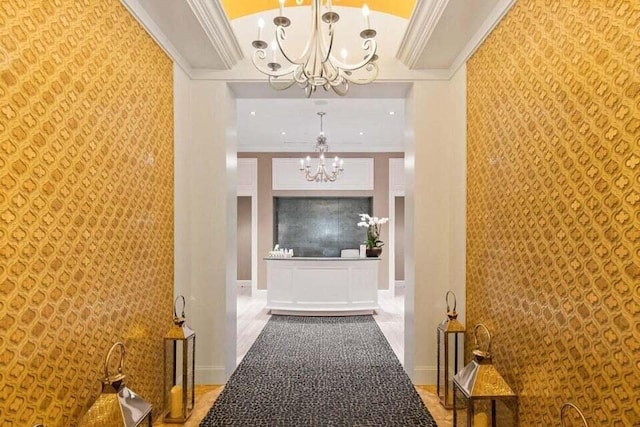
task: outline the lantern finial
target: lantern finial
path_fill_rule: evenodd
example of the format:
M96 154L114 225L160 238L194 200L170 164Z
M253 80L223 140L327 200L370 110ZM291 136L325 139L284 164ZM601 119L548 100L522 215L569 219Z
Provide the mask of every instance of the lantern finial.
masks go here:
M474 334L474 348L473 352L475 360L479 363L485 360L491 359L490 346L491 348L491 336L490 332L486 326L481 323L479 323L474 326L473 332ZM486 348L486 350L481 350L478 339L478 329L484 329L488 338Z
M178 326L182 326L184 324L185 320L185 314L186 302L184 296L180 295L178 296L177 296L174 302L174 324ZM177 306L180 299L182 302L182 307L181 314L179 317L178 314Z
M127 427L138 426L146 418L151 426L152 412L152 406L127 387L124 382L125 376L123 367L126 351L123 342L116 342L110 349L104 361L104 377L101 381L102 385L101 393L80 421L78 426L85 427L100 425L105 425L121 427ZM119 348L120 354L117 372L113 375L109 371L110 359Z
M456 311L457 303L456 297L454 293L450 290L446 293L446 294L445 298L447 307L447 314L448 318L452 320L457 318L458 315ZM453 298L453 308L451 311L449 301L449 296L450 294Z
M491 333L484 324L479 323L473 327L474 341L474 359L453 377L454 390L453 397L453 427L460 427L459 420L464 419L464 425L476 427L488 425L487 421L490 417L491 425L495 427L497 423L497 401L505 399L515 399L516 395L509 385L500 374L492 363L491 356ZM478 333L480 329L484 330L488 338L483 349L479 342ZM490 404L490 413L482 412L487 406L480 406L476 408L476 402L482 400ZM516 420L512 425L517 425L517 411L511 413ZM462 394L460 403L458 401L457 394L458 390ZM464 413L458 414L459 410L464 408ZM509 411L508 404L504 408ZM462 403L462 408L457 404Z
M100 381L103 383L103 387L112 387L117 393L124 385L125 376L124 371L124 361L126 354L126 348L122 342L116 342L110 349L105 359L104 366L104 378ZM118 365L117 373L113 375L110 374L109 369L109 363L114 353L119 348L120 350L120 359Z

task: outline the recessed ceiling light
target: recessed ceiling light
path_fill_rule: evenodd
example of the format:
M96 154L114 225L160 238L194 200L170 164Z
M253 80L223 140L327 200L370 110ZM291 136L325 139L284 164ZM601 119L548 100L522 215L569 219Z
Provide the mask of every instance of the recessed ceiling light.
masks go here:
M391 115L395 115L395 112L394 111L390 111L389 114Z
M362 136L363 134L364 136L364 132L362 131L358 133Z
M283 131L282 130L281 135L286 135L286 133L287 132Z
M256 114L256 112L255 111L251 111L250 114L251 116L255 116Z

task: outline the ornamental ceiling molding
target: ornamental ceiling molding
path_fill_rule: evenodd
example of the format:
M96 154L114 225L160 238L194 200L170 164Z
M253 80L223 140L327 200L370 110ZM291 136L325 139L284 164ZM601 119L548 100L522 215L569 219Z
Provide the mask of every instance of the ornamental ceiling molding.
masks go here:
M428 71L425 69L418 69L417 65L424 51L450 0L417 0L415 8L397 54L396 58L410 69L417 71ZM516 2L516 0L500 0L494 7L468 42L455 58L448 70L442 69L450 79L458 70L473 54Z
M121 0L121 2L131 14L142 26L146 31L172 60L180 66L185 73L191 77L193 72L193 69L189 63L164 33L140 3L136 0Z
M237 38L232 29L230 23L222 6L219 1L196 0L186 0L194 13L226 68L230 69L244 57L243 53Z
M186 0L184 5L190 8L226 69L194 68L151 17L138 0L121 0L121 2L160 46L170 58L180 66L192 80L219 80L241 82L259 82L255 76L251 77L236 74L234 66L242 61L244 56L220 0ZM435 69L418 69L416 66L443 14L451 0L417 0L416 4L396 57L401 62L411 71L410 75L379 77L379 83L404 82L426 80L449 80L473 54L517 0L499 0L478 29L463 48L455 57L449 68ZM474 0L454 0L458 1L476 1Z
M450 68L450 75L453 76L462 65L466 63L475 52L516 2L516 0L500 0L492 10L491 12L483 22L478 30L459 54L453 62Z
M226 70L231 70L244 56L236 36L233 31L220 2L216 0L212 1L204 0L186 0L186 3L200 24L203 30ZM138 0L122 0L120 1L172 60L178 64L189 77L193 78L195 69L175 46L145 9Z
M450 0L418 0L416 4L396 57L410 69L415 70L418 62L446 7Z

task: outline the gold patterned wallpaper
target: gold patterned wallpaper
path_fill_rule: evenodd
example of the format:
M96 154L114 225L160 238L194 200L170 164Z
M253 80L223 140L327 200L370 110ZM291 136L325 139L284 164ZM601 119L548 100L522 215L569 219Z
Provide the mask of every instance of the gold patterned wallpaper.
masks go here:
M519 0L468 63L468 157L467 324L485 322L493 333L495 364L520 396L520 426L558 426L561 402L570 401L581 407L591 426L640 427L640 1Z
M162 337L170 325L173 287L173 81L172 63L118 1L70 0L41 1L3 0L0 9L0 425L22 427L42 422L49 427L74 425L84 410L99 393L102 362L112 343L123 339L129 349L125 366L128 385L158 408L161 402Z

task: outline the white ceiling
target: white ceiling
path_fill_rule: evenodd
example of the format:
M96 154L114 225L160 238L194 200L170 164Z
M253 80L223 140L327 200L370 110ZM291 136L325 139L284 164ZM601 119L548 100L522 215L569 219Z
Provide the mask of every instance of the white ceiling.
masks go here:
M223 69L224 65L192 10L185 1L167 0L138 0L141 5L193 68Z
M506 13L516 0L418 0L410 20L371 10L371 26L378 30L380 81L410 81L426 79L449 79ZM262 15L268 24L265 33L273 30L268 28L277 9L239 18L229 22L219 0L120 0L174 60L193 78L233 81L265 79L251 64L251 42L257 35L257 18ZM348 7L335 7L342 17L336 27L336 47L346 47L350 53L349 59L357 59L360 55L358 35L364 24L360 9ZM299 51L309 31L310 7L288 7L285 14L294 22L287 30L289 35L287 42L293 51Z
M331 152L377 152L404 151L404 99L303 99L237 99L238 152L308 152L313 150L313 146L320 130L320 122L316 112L322 111L327 113L324 117L324 129Z
M438 22L418 60L415 69L449 69L465 46L479 29L483 22L500 1L498 0L479 0L465 1L456 0L448 2Z

